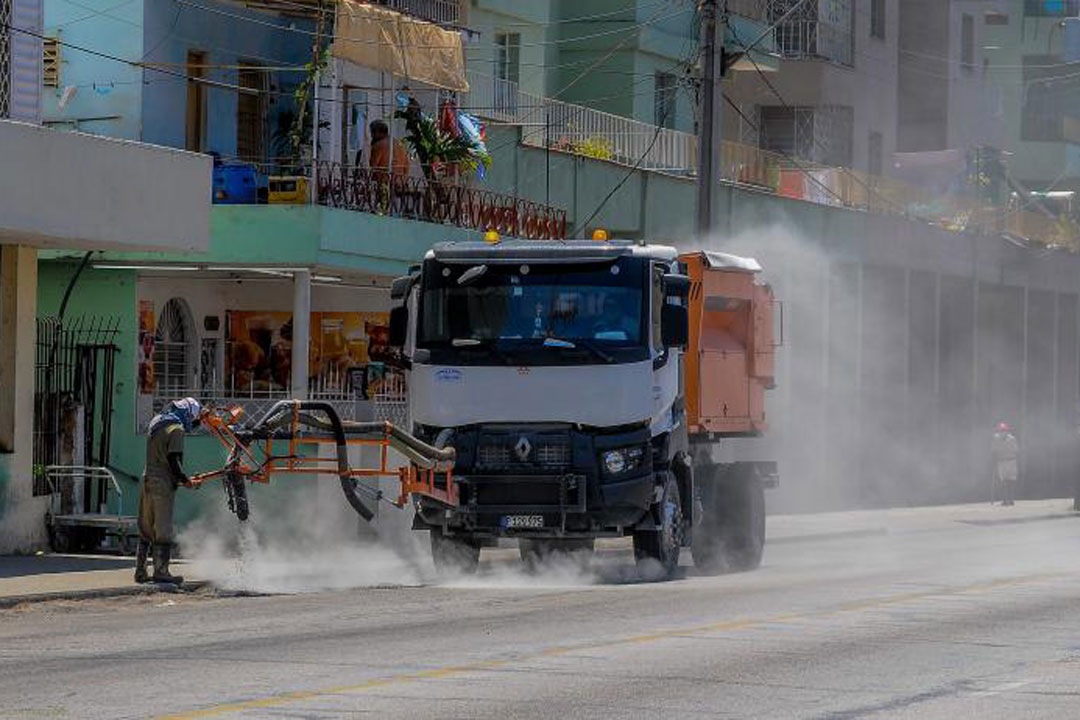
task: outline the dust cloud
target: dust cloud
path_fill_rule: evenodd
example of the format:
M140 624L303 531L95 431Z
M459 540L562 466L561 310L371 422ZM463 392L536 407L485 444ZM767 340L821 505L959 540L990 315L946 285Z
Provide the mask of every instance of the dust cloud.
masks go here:
M777 459L780 463L781 488L769 492L770 512L800 512L990 501L993 492L990 439L997 422L1009 422L1022 445L1020 497L1061 497L1070 495L1080 461L1080 436L1076 433L1078 365L1076 350L1077 296L926 270L861 262L858 251L809 240L797 227L780 222L734 237L716 237L697 247L757 258L782 307L783 345L777 352L777 387L767 393L768 432L764 438L730 441L722 459Z
M268 486L249 485L250 519L242 524L228 511L223 493L215 482L199 491L221 495L203 502L206 512L185 528L178 541L192 575L224 590L264 593L292 593L378 586L415 586L431 579L430 562L420 550L419 539L407 531L412 512L383 506L375 523L366 523L347 505L336 476L275 477Z
M373 523L364 522L345 502L336 476L288 477L274 477L269 486L249 485L250 519L242 523L228 511L224 494L215 482L201 489L204 510L197 520L187 525L178 538L186 570L193 578L209 581L215 588L229 592L287 594L360 588L438 585L453 588L554 589L580 588L600 583L632 582L638 580L632 558L621 552L600 552L590 559L559 557L548 559L536 567L525 567L513 541L485 549L478 574L437 574L431 559L428 532L411 530L413 511L382 504ZM382 488L389 494L389 483Z

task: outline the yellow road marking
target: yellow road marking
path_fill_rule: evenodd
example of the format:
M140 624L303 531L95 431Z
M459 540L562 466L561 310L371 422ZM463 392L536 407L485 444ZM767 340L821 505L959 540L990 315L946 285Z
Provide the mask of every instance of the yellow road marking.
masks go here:
M157 716L156 720L188 720L194 718L218 717L225 714L280 706L303 700L341 694L361 692L379 687L409 683L421 680L453 677L469 673L501 668L517 663L545 658L566 656L574 652L616 647L624 645L655 642L706 633L741 630L772 623L779 623L815 617L825 617L862 611L936 597L983 593L1006 587L1036 583L1042 580L1064 576L1064 573L1043 573L1034 575L969 586L908 593L843 604L835 608L798 613L783 613L756 619L730 620L693 627L657 631L653 633L581 644L551 647L530 655L500 660L481 661L377 678L362 683L304 691L293 691L251 700L219 705L172 715Z

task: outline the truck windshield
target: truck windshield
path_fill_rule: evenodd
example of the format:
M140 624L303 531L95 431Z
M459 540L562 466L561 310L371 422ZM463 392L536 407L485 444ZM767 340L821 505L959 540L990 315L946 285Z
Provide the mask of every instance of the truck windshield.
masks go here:
M469 265L430 263L425 269L417 343L420 348L479 352L487 346L501 353L528 350L554 355L580 350L600 361L613 361L609 351L643 347L643 311L644 263L638 258L621 258L613 262L583 265L509 264Z

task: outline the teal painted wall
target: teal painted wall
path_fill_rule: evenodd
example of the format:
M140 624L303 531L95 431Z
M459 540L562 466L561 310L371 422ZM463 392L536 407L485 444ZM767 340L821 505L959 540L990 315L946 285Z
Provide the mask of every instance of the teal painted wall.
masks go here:
M551 13L551 3L526 3L509 0L477 0L469 9L468 27L479 36L474 43L466 45L466 58L468 69L486 76L494 75L495 67L494 35L498 33L516 33L520 35L519 81L523 91L541 96L547 93L546 69L552 49L546 42Z
M134 425L134 384L136 360L137 333L135 272L129 271L98 270L88 267L79 278L72 291L65 317L72 320L89 316L118 318L120 330L115 342L120 349L116 359L112 425L113 437L111 456L108 463L124 473L135 475L141 473L144 454L125 440L126 431ZM56 315L65 290L78 264L64 260L43 260L39 262L38 316ZM134 498L135 487L129 481L121 480L126 497ZM134 505L128 504L128 508L134 509Z

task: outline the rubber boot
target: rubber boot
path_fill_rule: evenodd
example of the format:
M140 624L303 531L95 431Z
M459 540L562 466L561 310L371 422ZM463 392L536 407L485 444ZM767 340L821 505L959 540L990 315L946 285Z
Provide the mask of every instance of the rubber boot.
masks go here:
M150 578L147 571L147 562L150 549L150 542L140 539L137 546L136 561L134 576L134 581L141 584L149 582Z
M160 545L154 545L154 566L153 581L157 583L168 583L178 585L182 584L183 580L182 576L174 576L169 573L169 567L171 551L171 545L165 544Z

